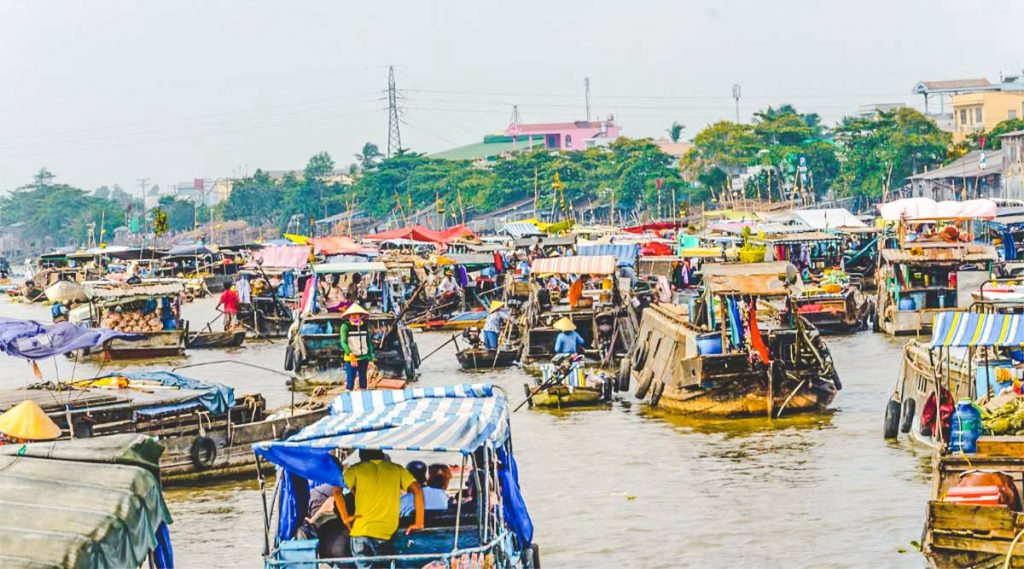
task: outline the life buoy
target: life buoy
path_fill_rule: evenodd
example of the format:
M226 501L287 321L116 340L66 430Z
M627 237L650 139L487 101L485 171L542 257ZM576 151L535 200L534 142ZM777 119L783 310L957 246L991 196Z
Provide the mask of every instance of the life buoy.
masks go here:
M654 374L652 370L646 370L640 377L638 381L638 386L635 392L635 396L639 399L644 399L650 389Z
M900 424L901 407L900 402L895 399L890 399L887 403L884 420L884 438L888 440L897 438Z
M665 386L664 382L659 382L655 384L651 392L651 399L650 404L652 408L656 408L660 401Z
M902 413L902 417L900 425L900 432L905 434L910 432L916 411L916 401L912 398L908 398L903 402Z
M209 437L200 435L194 439L189 452L190 457L193 464L197 469L205 469L211 467L215 462L217 455L217 444Z

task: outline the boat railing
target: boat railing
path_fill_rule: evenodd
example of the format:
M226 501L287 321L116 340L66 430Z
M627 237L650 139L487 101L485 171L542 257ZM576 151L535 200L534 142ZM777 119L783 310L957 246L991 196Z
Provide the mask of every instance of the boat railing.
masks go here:
M505 529L487 544L466 548L456 548L448 552L421 553L376 556L346 557L286 560L276 559L281 550L277 547L265 561L265 567L306 569L314 563L335 566L350 566L358 562L372 564L376 567L386 567L390 569L411 566L418 567L437 562L442 563L444 568L481 569L485 567L499 567L507 565L496 562L495 557L511 558L518 555L513 546L511 532Z

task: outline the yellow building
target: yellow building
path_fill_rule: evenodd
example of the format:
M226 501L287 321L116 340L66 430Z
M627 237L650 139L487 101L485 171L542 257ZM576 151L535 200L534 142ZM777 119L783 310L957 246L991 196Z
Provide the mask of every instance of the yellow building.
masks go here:
M994 91L971 92L952 96L954 126L953 139L955 143L962 142L969 133L988 131L1004 120L1024 117L1024 93L1018 92Z

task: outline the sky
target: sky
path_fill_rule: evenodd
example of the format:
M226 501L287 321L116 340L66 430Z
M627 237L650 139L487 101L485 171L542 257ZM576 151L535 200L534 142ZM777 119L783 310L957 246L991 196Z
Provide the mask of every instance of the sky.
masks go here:
M909 94L917 81L1016 74L1024 61L1018 30L1024 11L1020 0L913 0L799 1L795 0L435 1L96 1L0 0L0 191L26 184L42 166L57 174L57 180L86 189L115 184L137 190L140 178L165 187L197 178L237 177L257 169L301 169L312 154L325 150L343 167L367 141L387 146L387 68L394 66L399 96L402 146L427 153L476 142L507 127L515 104L524 123L585 119L584 78L590 77L592 117L613 115L627 137L661 137L674 120L683 123L687 140L713 121L736 118L731 86L741 85L740 119L767 105L793 104L802 112L818 112L829 125L863 104L901 102L922 107L921 97Z

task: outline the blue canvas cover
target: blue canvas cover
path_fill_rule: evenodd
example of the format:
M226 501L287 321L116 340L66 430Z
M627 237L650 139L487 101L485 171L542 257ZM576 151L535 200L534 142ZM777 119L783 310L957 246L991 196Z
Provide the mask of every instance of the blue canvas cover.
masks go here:
M640 252L640 246L637 244L597 244L595 245L581 245L577 247L576 254L580 256L614 256L617 261L617 266L622 267L628 267L633 266L636 262Z
M89 328L68 323L43 324L36 321L7 318L0 318L0 351L12 356L30 360L36 360L69 353L76 350L99 347L108 340L115 338L130 340L142 339L143 335L126 333L103 328Z
M96 379L102 379L106 377L122 377L132 380L141 380L158 382L165 386L198 391L202 393L197 400L209 412L214 415L220 415L226 413L235 403L234 388L223 384L207 382L190 378L168 371L141 371L139 372L119 373L109 374ZM158 413L165 408L154 408L149 412Z

